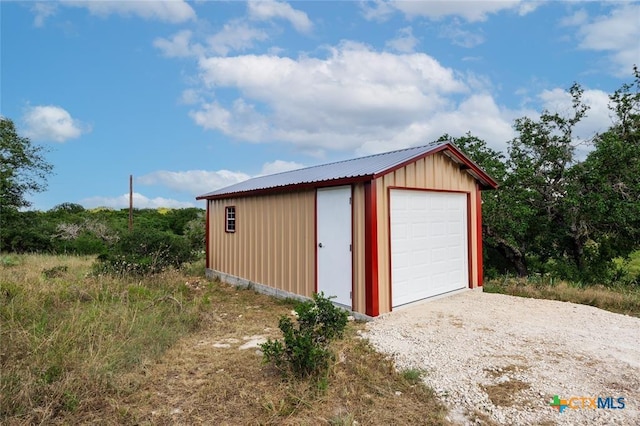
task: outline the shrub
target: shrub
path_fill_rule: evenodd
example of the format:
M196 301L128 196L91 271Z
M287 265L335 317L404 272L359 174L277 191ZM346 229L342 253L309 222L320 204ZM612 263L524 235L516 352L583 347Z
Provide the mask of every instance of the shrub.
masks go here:
M313 300L299 303L294 310L297 318L297 327L289 316L282 316L279 321L279 327L283 334L283 341L269 339L261 347L263 354L263 362L272 364L286 375L289 371L299 378L311 376L319 376L327 371L332 354L329 349L330 342L337 338L341 338L347 323L347 312L331 303L331 297L325 297L323 293L313 295Z
M95 273L105 273L115 275L146 275L159 273L169 268L179 268L185 263L193 260L193 255L187 242L184 238L167 233L145 229L147 230L136 230L126 234L118 240L110 252L99 256L93 269Z

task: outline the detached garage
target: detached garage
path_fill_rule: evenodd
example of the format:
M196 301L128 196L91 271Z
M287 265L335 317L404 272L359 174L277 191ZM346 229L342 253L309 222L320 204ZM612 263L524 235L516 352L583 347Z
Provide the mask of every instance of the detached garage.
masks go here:
M335 296L334 301L354 311L374 317L408 303L461 289L482 287L481 190L496 189L497 183L451 143L439 143L254 178L198 197L207 201L206 258L207 275L234 284L251 285L262 291L288 297L310 297L315 291Z

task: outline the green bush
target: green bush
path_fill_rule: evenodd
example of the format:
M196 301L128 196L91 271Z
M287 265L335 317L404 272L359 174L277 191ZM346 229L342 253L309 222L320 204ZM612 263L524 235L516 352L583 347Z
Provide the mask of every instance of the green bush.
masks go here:
M193 260L193 253L187 241L182 237L163 232L146 229L144 230L135 230L121 237L108 253L100 255L93 268L94 272L100 274L104 273L114 275L145 275L156 274L171 268L180 268L183 264Z
M263 362L272 364L286 375L290 371L295 377L302 378L312 376L318 377L327 371L332 354L329 347L331 341L342 336L347 323L348 313L330 302L331 297L325 297L323 293L313 295L313 300L300 303L296 306L297 327L289 316L282 316L279 321L279 327L283 334L283 341L270 339L260 346L263 352Z

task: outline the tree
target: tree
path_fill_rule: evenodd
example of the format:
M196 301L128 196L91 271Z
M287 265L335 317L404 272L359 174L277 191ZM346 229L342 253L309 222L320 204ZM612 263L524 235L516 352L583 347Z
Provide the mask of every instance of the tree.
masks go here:
M43 158L44 147L33 145L29 139L19 136L12 121L4 117L0 117L0 209L11 208L16 209L29 206L30 202L25 198L28 193L41 192L46 188L46 179L53 167Z
M625 84L611 95L609 108L615 115L615 121L612 127L594 139L595 149L587 156L586 160L572 170L572 183L570 187L574 199L579 201L579 212L576 219L589 243L583 253L588 267L582 269L590 276L605 280L611 273L612 266L611 261L614 257L624 257L640 247L640 72L634 67L634 82Z

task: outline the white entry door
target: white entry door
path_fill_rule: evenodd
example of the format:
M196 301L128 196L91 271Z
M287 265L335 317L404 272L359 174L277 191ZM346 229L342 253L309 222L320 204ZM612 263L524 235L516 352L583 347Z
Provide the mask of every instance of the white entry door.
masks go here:
M394 307L422 299L468 287L468 247L467 194L456 193L393 189L390 192L390 214L392 281L392 306Z
M317 274L318 292L324 292L325 296L337 296L331 301L352 308L351 294L352 290L352 255L351 251L352 227L351 192L351 186L336 187L317 189Z

